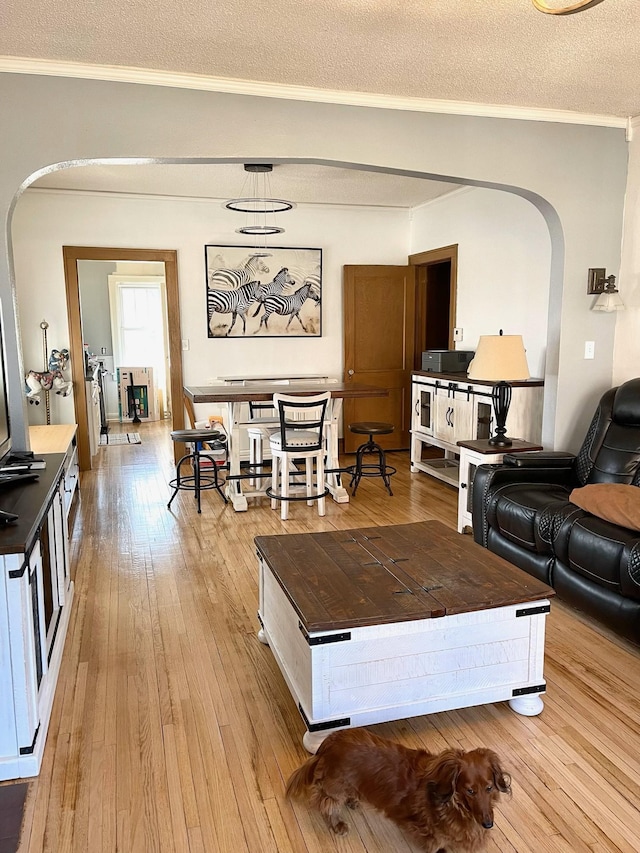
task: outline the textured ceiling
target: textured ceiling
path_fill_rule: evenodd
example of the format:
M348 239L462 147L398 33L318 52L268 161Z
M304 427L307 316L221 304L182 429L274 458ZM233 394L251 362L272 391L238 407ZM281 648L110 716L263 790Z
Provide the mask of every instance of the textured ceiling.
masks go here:
M326 166L282 164L275 166L270 178L270 192L263 193L259 184L257 195L267 195L290 199L299 204L361 205L406 208L412 208L458 188L455 184ZM87 166L59 171L41 178L32 186L62 189L219 199L220 203L232 197L254 195L252 186L245 183L247 176L241 164L229 165L214 165ZM239 228L249 218L236 213Z
M321 0L265 0L253 3L242 0L108 0L3 0L0 9L0 55L143 68L337 90L504 105L541 107L623 117L640 115L640 3L636 0L606 0L591 8L569 16L545 15L535 9L530 0ZM550 0L550 5L567 4L567 0Z
M207 3L183 0L3 0L0 6L0 56L150 70L365 94L568 111L595 116L623 118L640 115L640 0L604 0L590 9L568 16L542 14L527 0L325 0L321 2L221 0ZM412 206L452 189L425 181L327 169L282 166L274 175L274 191L300 201ZM237 193L239 167L159 167L131 167L124 182L127 191L226 198ZM94 167L50 175L41 185L122 191L124 168ZM569 0L547 0L555 7Z

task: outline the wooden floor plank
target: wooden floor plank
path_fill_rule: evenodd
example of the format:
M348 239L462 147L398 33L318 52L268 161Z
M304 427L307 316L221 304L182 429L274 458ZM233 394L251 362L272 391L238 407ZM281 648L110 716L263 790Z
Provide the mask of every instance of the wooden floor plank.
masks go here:
M291 506L290 520L284 523L266 500L250 501L247 513L236 513L214 492L204 493L200 516L191 494L179 494L169 511L166 506L173 469L168 426L159 422L139 424L143 444L99 448L93 470L83 475L71 546L76 592L41 772L28 796L20 853L154 853L378 853L416 851L399 830L368 806L347 817L351 833L340 840L329 834L320 816L284 799L287 776L308 757L301 745L304 724L270 650L257 640L258 588L254 536L325 531L436 520L456 530L457 491L425 474L410 474L408 453L389 454L395 468L392 498L376 478L361 482L356 498L340 506L328 499L326 517L302 503ZM539 717L520 717L503 703L395 721L371 727L383 736L436 752L448 746L495 748L513 779L513 796L501 800L486 853L628 853L640 850L640 650L555 599L547 623L545 710Z

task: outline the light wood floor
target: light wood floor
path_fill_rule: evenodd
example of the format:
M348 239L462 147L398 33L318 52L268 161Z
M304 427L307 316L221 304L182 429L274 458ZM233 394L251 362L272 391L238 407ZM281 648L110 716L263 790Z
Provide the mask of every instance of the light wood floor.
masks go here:
M325 519L303 503L292 506L290 521L282 523L265 501L238 515L213 492L204 495L202 516L197 515L192 496L182 492L167 511L168 481L172 471L171 441L163 424L140 424L142 445L100 448L95 469L83 477L72 543L76 589L72 616L41 774L31 782L20 851L74 851L270 853L408 853L413 850L394 826L369 808L349 816L352 832L344 839L334 839L314 814L283 799L284 781L307 756L300 742L305 728L269 649L257 640L257 575L253 539L256 534L315 531L438 519L455 529L456 491L424 474L409 475L408 454L394 454L393 498L388 496L379 480L364 480L353 502L340 506L329 500ZM513 797L500 805L488 852L559 853L640 851L640 651L609 635L554 601L547 625L545 710L538 718L519 717L503 703L373 726L379 734L434 751L450 746L488 746L498 751L513 777Z

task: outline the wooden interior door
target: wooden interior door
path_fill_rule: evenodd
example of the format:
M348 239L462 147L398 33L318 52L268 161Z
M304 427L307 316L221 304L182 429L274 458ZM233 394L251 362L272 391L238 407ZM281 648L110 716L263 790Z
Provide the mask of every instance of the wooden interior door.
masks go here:
M411 395L411 376L414 360L416 286L415 266L361 265L348 265L344 267L343 290L344 355L345 363L344 381L380 386L390 391L387 398L344 399L344 451L352 454L362 442L364 437L350 433L348 424L359 421L379 421L393 423L396 430L390 435L377 436L375 440L386 449L407 449L410 443Z
M409 256L409 263L416 268L417 281L415 354L414 369L420 369L422 361L422 352L429 349L454 349L454 328L456 324L458 244L453 244Z

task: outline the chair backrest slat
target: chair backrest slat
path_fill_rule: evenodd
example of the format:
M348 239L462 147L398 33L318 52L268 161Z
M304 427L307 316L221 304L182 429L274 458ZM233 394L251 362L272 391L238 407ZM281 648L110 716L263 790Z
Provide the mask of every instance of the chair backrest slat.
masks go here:
M273 394L273 405L278 413L280 424L281 449L286 452L321 450L323 446L323 435L326 410L332 392L328 391L318 395L309 396ZM314 440L301 446L298 437L296 441L296 433L305 432L314 434Z
M274 419L277 418L277 412L272 401L266 402L254 402L250 401L249 404L250 419L253 420L257 418L263 418L272 416Z

